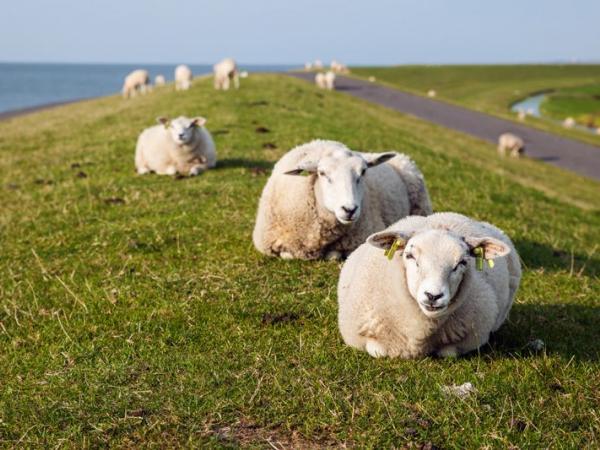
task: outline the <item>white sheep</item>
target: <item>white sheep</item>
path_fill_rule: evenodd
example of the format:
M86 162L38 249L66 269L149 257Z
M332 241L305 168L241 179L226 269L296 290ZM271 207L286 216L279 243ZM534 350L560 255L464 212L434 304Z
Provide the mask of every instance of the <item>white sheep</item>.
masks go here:
M374 76L369 76L368 79L368 81L372 83L376 82L376 77Z
M339 73L345 74L349 73L349 70L347 66L335 60L332 60L330 66L331 71Z
M175 81L175 89L179 91L180 90L187 90L191 87L193 76L191 69L187 65L181 64L183 65L178 65L175 69L174 75Z
M524 121L526 120L527 112L521 109L519 109L517 114L520 121Z
M525 152L525 147L523 139L512 133L504 133L498 137L498 145L497 149L500 156L505 156L507 151L509 152L511 157L519 157Z
M334 90L335 89L335 85L336 75L333 71L329 71L325 73L325 85L326 89L330 90Z
M322 89L326 89L327 85L326 80L325 73L319 72L315 74L315 78L314 78L316 86Z
M343 258L365 240L368 235L387 226L397 220L410 214L426 215L432 212L429 196L422 174L414 163L405 155L394 152L380 153L361 153L352 151L340 142L316 140L290 150L277 162L260 198L253 238L255 247L264 254L289 259Z
M600 127L596 128L596 134L599 135L600 135Z
M122 89L122 94L124 98L129 98L134 96L138 93L145 94L149 89L150 78L147 70L139 69L133 71L126 76L124 82Z
M213 66L214 74L214 88L218 90L228 90L230 86L230 82L233 81L235 89L239 89L239 73L236 62L231 58L227 58Z
M177 173L194 176L206 169L214 167L216 163L216 150L211 134L203 127L207 120L201 117L191 118L181 116L173 120L163 117L157 119L159 124L144 130L138 138L135 155L135 164L138 175L153 172L163 175L173 175Z
M435 98L437 94L435 90L432 89L427 92L427 96L431 98Z
M313 68L317 70L322 70L324 66L321 60L318 59L313 62Z
M338 285L338 321L341 334L346 344L367 352L374 357L418 358L431 354L442 356L457 356L477 349L488 341L490 333L499 329L508 315L521 279L521 268L518 255L511 241L502 231L490 224L477 221L456 213L439 213L426 217L411 216L399 221L385 230L374 234L351 255L342 268Z
M563 122L563 126L566 128L572 128L575 126L576 122L572 117L567 117Z
M158 87L159 86L164 86L166 83L166 79L164 75L160 74L155 77L154 85Z

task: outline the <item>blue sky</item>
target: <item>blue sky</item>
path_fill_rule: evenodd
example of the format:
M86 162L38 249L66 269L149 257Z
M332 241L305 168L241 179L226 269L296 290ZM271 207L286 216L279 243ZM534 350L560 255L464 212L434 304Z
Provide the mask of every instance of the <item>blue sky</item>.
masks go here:
M600 0L368 0L234 0L191 1L173 0L28 0L2 0L0 17L0 61L82 62L211 63L228 55L247 63L298 63L317 58L327 62L333 58L352 64L459 63L600 61Z

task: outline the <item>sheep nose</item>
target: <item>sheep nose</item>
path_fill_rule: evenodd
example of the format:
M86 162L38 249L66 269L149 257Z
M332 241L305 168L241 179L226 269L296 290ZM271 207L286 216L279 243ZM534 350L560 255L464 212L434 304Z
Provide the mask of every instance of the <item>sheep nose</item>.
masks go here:
M443 297L443 293L442 293L435 295L428 292L424 292L428 299L431 303L440 298Z
M358 206L356 205L352 205L350 206L342 206L342 209L347 213L348 217L352 217L358 208Z

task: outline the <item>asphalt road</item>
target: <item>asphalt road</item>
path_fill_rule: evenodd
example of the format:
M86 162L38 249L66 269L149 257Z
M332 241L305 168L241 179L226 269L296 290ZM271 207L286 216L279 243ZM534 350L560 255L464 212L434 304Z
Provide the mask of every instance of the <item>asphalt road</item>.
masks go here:
M443 102L412 94L377 84L338 75L336 79L336 90L341 91L353 96L379 104L406 114L465 133L496 144L500 133L511 132L524 139L526 155L531 157L600 181L600 147L595 146L542 131L521 124ZM289 74L313 83L314 73L299 73Z

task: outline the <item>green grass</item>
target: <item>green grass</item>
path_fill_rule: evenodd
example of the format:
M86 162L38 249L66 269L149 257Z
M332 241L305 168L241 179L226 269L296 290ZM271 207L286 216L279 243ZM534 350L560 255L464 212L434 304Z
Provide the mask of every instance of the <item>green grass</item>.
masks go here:
M570 88L560 89L550 94L541 105L543 114L558 120L563 120L567 117L573 117L578 123L582 125L596 128L600 128L600 84Z
M430 89L436 90L437 98L491 114L514 120L517 116L509 110L512 104L535 93L600 84L600 65L508 65L506 66L409 66L387 67L366 67L352 68L352 73L362 77L374 76L381 82L423 95ZM565 129L558 123L548 119L528 117L527 123L538 128L568 137L577 139L600 146L600 136L576 129ZM563 121L564 116L555 118Z
M446 448L508 448L592 448L600 446L600 333L599 184L541 163L498 159L491 145L337 93L322 93L308 83L282 76L254 75L236 92L215 92L204 79L186 93L176 93L169 87L127 102L116 97L88 101L0 122L0 425L0 441L4 447L94 447L269 446L269 441L301 448L342 444L383 448L432 444ZM344 346L335 323L338 263L285 261L263 257L252 248L251 235L258 198L273 163L292 146L317 137L341 140L357 150L397 149L412 155L425 173L435 210L453 210L495 223L512 236L525 264L524 278L509 322L479 354L453 360L377 360ZM205 115L218 147L220 167L192 179L134 175L133 154L137 134L160 114ZM478 394L464 400L444 397L441 386L473 382ZM547 350L533 354L526 346L533 339L543 339ZM260 125L271 132L258 134Z

